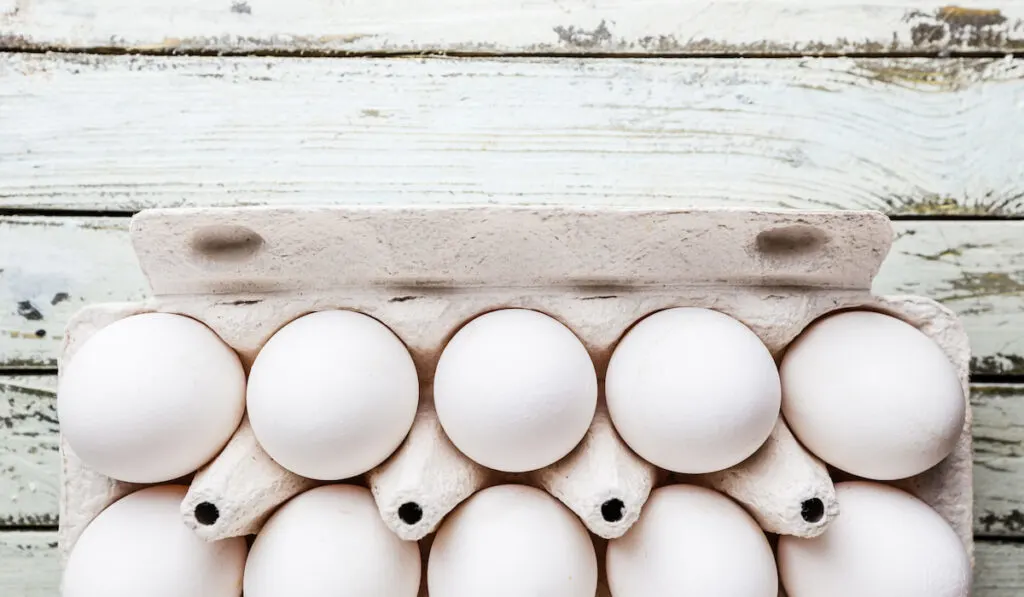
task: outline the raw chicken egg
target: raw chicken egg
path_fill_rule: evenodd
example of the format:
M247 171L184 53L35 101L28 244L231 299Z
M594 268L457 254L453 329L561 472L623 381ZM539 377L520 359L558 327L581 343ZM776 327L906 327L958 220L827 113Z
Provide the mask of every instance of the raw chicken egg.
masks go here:
M841 512L822 536L808 539L791 536L779 536L778 559L782 582L789 597L967 597L971 586L971 564L961 540L941 516L918 499L895 488L871 482L847 482L836 485Z
M778 589L777 571L772 551L765 535L748 513L727 497L710 489L688 485L671 485L654 490L645 506L639 520L623 537L609 541L605 560L608 583L612 597L648 597L673 595L729 597L777 597Z
M485 466L507 472L525 472L550 465L568 454L584 437L594 416L598 392L596 373L588 352L576 336L560 322L539 312L521 309L507 309L488 313L473 320L460 329L445 347L437 365L434 382L434 400L439 421L454 445L468 457Z
M360 475L384 461L403 441L415 418L419 395L419 383L414 363L406 347L392 331L374 318L352 311L339 310L314 313L294 320L275 333L258 354L250 371L247 400L249 419L256 438L266 452L283 467L299 475L318 480L338 480Z
M150 313L126 317L99 330L80 347L63 369L57 398L61 432L76 455L92 470L126 482L149 483L168 481L193 472L218 454L240 423L245 403L245 374L238 356L210 329L194 319L174 314Z
M559 502L541 490L521 485L500 485L483 490L466 501L445 520L435 538L429 554L427 578L429 597L517 597L532 596L555 597L594 597L597 584L597 563L593 544L581 522Z
M910 477L931 468L951 453L961 433L966 416L966 402L957 370L938 345L922 332L899 319L876 312L852 311L826 317L811 325L789 347L780 366L783 391L783 413L793 432L807 448L831 465L858 476L881 481Z
M180 518L179 507L187 488L183 486L156 486L128 495L101 512L85 529L71 551L63 574L62 597L175 597L192 596L215 597L240 597L247 549L245 539L238 537L208 543L189 530Z
M626 333L611 355L605 382L607 401L613 423L622 438L637 454L661 468L680 473L707 473L729 468L750 456L765 442L775 425L779 415L781 392L778 372L771 354L755 333L740 322L722 313L702 308L674 308L655 313L642 320Z
M387 528L379 514L369 490L351 485L329 485L310 490L292 499L273 514L256 538L245 567L244 597L334 597L345 596L416 597L420 586L421 558L417 542L402 541Z

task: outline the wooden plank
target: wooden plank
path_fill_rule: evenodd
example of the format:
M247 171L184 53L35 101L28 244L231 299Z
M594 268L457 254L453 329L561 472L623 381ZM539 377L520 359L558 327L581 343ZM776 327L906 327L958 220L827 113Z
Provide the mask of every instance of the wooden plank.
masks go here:
M0 594L21 597L59 597L60 567L55 531L29 531L25 532L0 532ZM1024 589L1024 544L982 541L976 544L973 597L1018 597Z
M0 39L5 47L22 49L61 48L121 49L161 52L281 52L342 54L356 52L402 52L527 53L784 54L936 52L949 51L969 52L1011 50L1024 46L1024 8L1019 0L958 0L957 5L935 0L581 0L436 0L432 2L356 0L337 2L329 0L235 0L216 3L199 0L5 0L0 3Z
M1003 542L980 542L976 544L974 579L972 594L975 597L1018 597L1024 593L1024 544Z
M974 418L974 431L975 533L983 536L1024 537L1024 385L988 385L972 386L972 402Z
M55 367L66 320L84 304L137 300L148 294L127 236L127 218L37 217L0 217L0 305L6 306L0 312L0 369L47 369ZM935 298L959 313L971 335L975 373L1024 375L1024 221L897 221L898 238L874 285L878 294L914 294Z
M570 59L311 59L0 54L0 209L135 210L150 206L342 203L558 203L831 208L875 208L895 214L1024 215L1024 62L999 59L584 60Z
M147 289L128 237L128 218L0 218L0 328L0 369L51 369L55 367L63 339L63 329L70 317L85 304L143 299L147 294Z
M0 532L0 595L7 597L60 597L60 576L61 572L56 531L16 531Z
M56 375L40 375L36 376L0 376L0 497L0 527L44 527L57 525L60 479L59 433L55 395L56 387Z
M1024 374L1024 222L919 222L896 222L897 239L874 284L875 292L881 294L913 294L936 299L959 314L971 338L973 373L991 375Z

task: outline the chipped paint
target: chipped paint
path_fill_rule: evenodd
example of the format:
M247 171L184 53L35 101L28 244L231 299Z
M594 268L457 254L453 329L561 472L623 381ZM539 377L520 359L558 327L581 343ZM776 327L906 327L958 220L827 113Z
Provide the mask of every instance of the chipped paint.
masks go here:
M17 302L17 311L20 316L30 321L36 321L44 319L41 313L29 300L25 300Z
M239 14L252 15L252 10L248 3L244 1L234 1L231 5L230 11L233 13Z
M1012 22L998 9L967 8L953 5L947 5L930 14L920 11L910 11L904 20L911 24L910 35L913 47L987 48L1018 49L1024 47L1024 33L1021 21Z
M982 375L995 375L999 376L1024 375L1024 355L1015 355L1011 354L997 353L998 354L981 357L972 357L971 362L971 370L973 374Z
M1024 282L1018 281L1015 277L1003 272L988 272L982 273L962 272L960 278L951 281L951 288L957 292L952 295L938 299L943 302L999 296L1019 296L1024 299Z
M590 29L574 26L556 26L552 29L558 37L559 43L569 48L591 50L597 48L613 45L613 35L603 19L595 28Z

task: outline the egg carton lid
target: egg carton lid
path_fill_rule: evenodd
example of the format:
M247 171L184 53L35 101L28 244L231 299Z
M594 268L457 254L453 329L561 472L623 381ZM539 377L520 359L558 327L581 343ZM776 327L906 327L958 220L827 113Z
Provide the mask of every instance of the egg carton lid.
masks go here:
M142 211L131 219L131 238L154 295L253 293L303 291L369 286L427 288L520 287L595 288L697 286L797 286L815 288L868 289L892 244L893 231L887 216L877 211L787 211L777 210L482 206L381 206L178 208Z

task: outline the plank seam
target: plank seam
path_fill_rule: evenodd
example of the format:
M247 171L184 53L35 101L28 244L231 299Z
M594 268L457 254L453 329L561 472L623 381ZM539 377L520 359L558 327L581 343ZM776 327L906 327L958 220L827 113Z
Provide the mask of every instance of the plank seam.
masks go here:
M158 57L239 57L312 58L342 59L347 58L401 58L418 57L504 59L568 58L601 60L610 59L729 59L755 58L764 59L849 58L886 59L930 58L946 59L967 58L979 59L1012 57L1019 58L1020 53L1013 50L998 51L986 50L973 51L963 50L872 52L781 52L777 53L737 52L532 52L437 51L382 50L368 51L315 50L224 50L140 48L105 46L74 48L57 45L38 45L32 46L0 45L1 53L123 55Z

